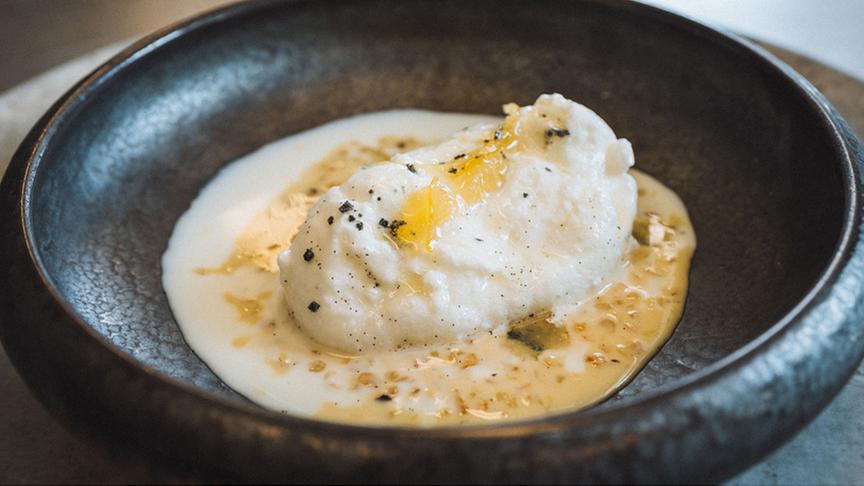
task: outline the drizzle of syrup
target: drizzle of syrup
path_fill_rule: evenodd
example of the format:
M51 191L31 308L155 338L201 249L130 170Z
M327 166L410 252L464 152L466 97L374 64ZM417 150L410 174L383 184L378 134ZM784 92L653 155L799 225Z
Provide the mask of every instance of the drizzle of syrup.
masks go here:
M446 164L423 164L418 167L436 175L428 186L419 190L407 198L400 211L400 219L406 223L398 227L396 235L400 242L420 251L431 252L437 228L446 221L459 205L472 205L481 201L487 194L497 190L503 185L507 170L507 154L519 150L519 116L520 108L514 102L504 106L504 110L507 115L501 126L491 132L480 146L469 153L461 154Z
M436 235L436 230L442 223L448 219L457 205L457 201L447 188L438 182L438 178L433 178L432 184L408 196L401 210L401 220L406 223L398 227L396 234L400 241L408 244L413 248L431 252L431 244Z

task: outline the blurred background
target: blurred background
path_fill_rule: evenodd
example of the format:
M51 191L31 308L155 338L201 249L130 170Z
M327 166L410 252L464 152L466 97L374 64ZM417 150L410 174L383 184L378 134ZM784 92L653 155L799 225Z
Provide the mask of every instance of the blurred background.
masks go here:
M671 10L730 29L738 33L802 54L864 81L864 13L864 1L860 0L642 0L642 2Z
M29 126L72 83L133 40L186 17L229 3L231 0L0 0L0 173ZM766 43L823 91L861 136L864 125L864 0L643 0L647 3L661 6L734 31ZM8 361L4 351L0 352L0 483L21 483L197 481L139 462L116 451L100 449L75 438L53 420L30 395ZM740 484L831 483L842 484L861 483L864 473L864 415L859 406L864 397L864 372L860 372L832 405L795 440L732 482Z
M231 0L0 0L0 92L57 64L105 45L143 35L184 17L229 3ZM644 0L644 2L680 12L805 55L864 80L864 0Z
M227 0L0 0L0 91L7 89L53 66L100 47L123 40L136 38L190 15L231 2Z

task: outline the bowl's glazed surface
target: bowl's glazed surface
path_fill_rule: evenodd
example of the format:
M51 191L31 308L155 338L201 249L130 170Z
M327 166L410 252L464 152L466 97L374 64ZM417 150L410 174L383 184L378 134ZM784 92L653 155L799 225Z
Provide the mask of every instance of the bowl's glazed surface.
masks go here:
M860 154L856 141L824 99L802 78L737 40L684 19L640 5L617 2L437 2L385 1L263 2L228 8L148 38L109 62L67 94L35 127L14 158L2 187L2 264L10 284L3 296L2 338L10 357L43 403L68 421L158 455L250 479L562 481L718 480L742 469L782 443L818 412L844 383L864 352L862 334ZM287 417L256 408L223 385L184 343L161 288L159 262L175 222L203 186L226 163L280 137L350 114L401 107L496 114L504 101L528 103L543 92L559 92L596 110L620 135L633 141L638 166L675 189L688 206L699 239L685 314L673 337L642 373L614 398L590 410L508 425L435 430L369 429Z

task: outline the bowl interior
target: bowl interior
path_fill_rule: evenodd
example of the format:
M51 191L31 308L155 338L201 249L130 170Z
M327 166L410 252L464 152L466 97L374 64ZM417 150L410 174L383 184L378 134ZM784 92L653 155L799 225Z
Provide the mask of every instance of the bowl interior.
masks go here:
M31 205L25 219L37 255L59 294L87 325L147 366L211 392L243 400L220 382L186 345L173 318L160 282L160 259L175 222L203 186L223 165L275 139L350 114L400 107L416 107L446 111L498 113L503 102L530 103L540 93L559 92L596 110L620 136L633 141L638 166L672 187L686 202L700 242L693 264L686 313L670 341L618 398L626 400L716 362L757 337L795 306L825 268L839 239L844 203L842 178L826 131L802 95L744 49L698 27L668 19L638 5L564 2L430 2L395 1L282 3L248 9L243 14L195 29L112 75L61 121L38 165L29 172Z

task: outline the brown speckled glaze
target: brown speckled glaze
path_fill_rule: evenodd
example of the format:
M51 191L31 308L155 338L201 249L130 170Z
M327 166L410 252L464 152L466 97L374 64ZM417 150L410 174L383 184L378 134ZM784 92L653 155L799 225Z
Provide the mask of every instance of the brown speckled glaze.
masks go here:
M43 403L69 423L136 448L218 474L247 479L369 481L716 481L743 469L790 437L832 398L864 354L860 178L861 150L841 119L807 82L759 50L713 30L643 5L611 1L473 2L388 1L260 2L225 9L145 39L89 76L51 109L24 141L3 180L0 261L11 285L0 297L3 306L2 339L11 359ZM228 162L272 140L349 114L400 107L495 113L503 101L531 102L538 93L558 91L591 107L634 144L639 166L674 188L688 205L699 239L687 307L678 330L642 374L612 400L590 410L508 425L433 430L377 429L331 424L282 416L255 407L226 388L184 344L160 286L159 259L175 221L211 176Z

